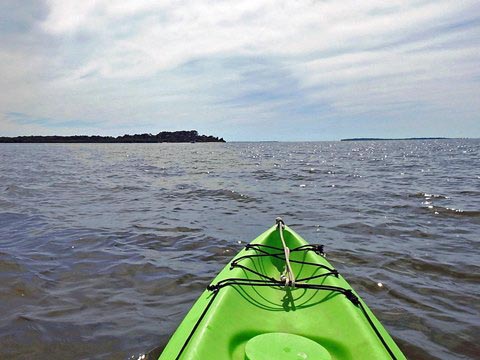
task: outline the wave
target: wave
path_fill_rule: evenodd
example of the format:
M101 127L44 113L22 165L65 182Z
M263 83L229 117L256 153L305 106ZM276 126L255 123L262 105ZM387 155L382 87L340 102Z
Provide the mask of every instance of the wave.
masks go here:
M212 189L196 189L198 190L193 190L186 193L192 198L196 198L200 199L205 198L212 198L215 200L232 200L245 203L252 202L259 202L259 200L255 198L242 193L236 192L235 190L219 189L214 190Z
M448 264L447 262L443 263L424 259L416 257L412 257L404 255L397 255L394 257L390 255L383 257L384 261L383 267L388 270L398 272L409 271L413 274L418 274L419 272L440 277L448 277L467 282L478 283L480 280L480 276L478 273L478 267L471 265Z
M439 215L461 217L468 217L475 218L480 217L480 211L472 210L465 210L452 208L433 205L431 205L422 208L428 210L429 212L433 212L435 215Z
M422 231L417 229L412 229L408 230L401 228L394 227L387 224L381 224L374 226L359 222L352 223L347 223L338 225L334 228L349 234L360 235L373 235L391 237L399 237L410 236L422 238L430 238L434 235Z
M417 192L419 193L409 194L408 197L418 198L433 199L449 199L449 197L445 195L437 194L423 193L425 192Z

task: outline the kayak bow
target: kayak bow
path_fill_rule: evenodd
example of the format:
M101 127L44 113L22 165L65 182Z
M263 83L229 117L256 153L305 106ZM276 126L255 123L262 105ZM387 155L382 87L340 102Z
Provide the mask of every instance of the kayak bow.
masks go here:
M359 296L323 256L323 246L309 244L277 218L277 224L259 236L248 245L221 271L196 302L169 341L158 360L184 359L208 360L274 360L301 359L319 360L342 359L406 359L388 333Z

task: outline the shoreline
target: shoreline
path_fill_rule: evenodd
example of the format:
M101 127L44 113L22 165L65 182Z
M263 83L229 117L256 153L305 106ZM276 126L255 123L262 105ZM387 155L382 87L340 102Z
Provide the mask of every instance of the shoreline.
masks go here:
M409 138L347 138L339 140L341 141L391 141L406 140L410 141L423 140L445 140L452 139L454 138L440 137L413 137Z
M199 135L197 130L193 130L189 131L178 131L170 132L164 131L155 135L149 134L136 134L132 135L126 134L122 136L112 137L114 136L106 136L94 135L90 136L86 135L60 136L56 135L48 136L34 136L0 137L0 143L186 143L209 142L227 142L222 138L220 138L209 135Z

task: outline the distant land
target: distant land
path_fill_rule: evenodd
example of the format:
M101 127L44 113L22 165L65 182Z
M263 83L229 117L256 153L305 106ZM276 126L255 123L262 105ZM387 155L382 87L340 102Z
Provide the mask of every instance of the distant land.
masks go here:
M450 138L442 137L414 137L410 138L349 138L339 140L341 141L385 141L404 140L437 140L448 139Z
M130 135L126 134L118 137L93 135L93 136L82 135L66 136L29 136L7 137L0 137L0 143L177 143L200 142L226 142L223 138L198 134L197 130L187 131L161 132L155 135L149 134L140 134Z

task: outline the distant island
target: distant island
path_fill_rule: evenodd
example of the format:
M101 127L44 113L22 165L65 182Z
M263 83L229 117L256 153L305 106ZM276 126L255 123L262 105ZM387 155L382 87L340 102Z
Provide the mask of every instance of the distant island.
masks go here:
M130 135L126 134L118 137L93 135L93 136L82 135L66 136L29 136L7 137L0 137L0 143L180 143L213 142L226 142L223 138L198 134L197 130L193 130L189 131L178 131L170 132L164 131L155 135L149 134L140 134Z
M410 138L349 138L339 140L341 141L385 141L404 140L439 140L448 139L450 138L442 137L414 137Z

